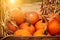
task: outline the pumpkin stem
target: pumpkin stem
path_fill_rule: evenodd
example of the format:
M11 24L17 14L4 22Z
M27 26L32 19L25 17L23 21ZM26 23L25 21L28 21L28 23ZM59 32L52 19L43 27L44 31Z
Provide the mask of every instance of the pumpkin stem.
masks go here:
M42 23L45 23L45 20L42 16Z
M47 35L47 29L46 31L45 29L43 34Z
M31 24L29 19L25 17L26 21L28 22L28 26L32 25Z
M43 34L47 35L47 25L44 30Z

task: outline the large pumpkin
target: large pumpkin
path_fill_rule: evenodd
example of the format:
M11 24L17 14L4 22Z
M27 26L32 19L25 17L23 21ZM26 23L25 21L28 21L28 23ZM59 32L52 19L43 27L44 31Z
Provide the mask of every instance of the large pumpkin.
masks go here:
M48 27L48 31L53 35L60 35L60 15L58 16L57 16L52 20L49 22Z
M25 12L25 17L29 20L31 24L35 24L39 19L38 13L33 11L29 12Z

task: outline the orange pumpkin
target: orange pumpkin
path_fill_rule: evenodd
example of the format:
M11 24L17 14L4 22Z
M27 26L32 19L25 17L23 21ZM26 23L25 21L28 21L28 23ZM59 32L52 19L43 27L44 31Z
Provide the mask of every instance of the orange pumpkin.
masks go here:
M14 34L14 36L32 36L32 35L29 31L22 29L17 30Z
M47 23L43 23L41 19L40 21L38 21L35 25L36 30L43 29L47 26Z
M12 10L11 10L9 14L9 16L15 20L17 24L19 24L23 23L25 19L24 16L24 15L20 9L16 8Z
M37 30L33 35L34 36L47 36L43 33L44 31L42 28L41 30Z
M54 19L49 22L48 27L48 31L53 35L60 35L60 16L56 16Z
M25 12L25 15L27 19L29 19L31 24L35 24L39 19L38 13L33 11L31 12Z
M9 30L15 32L17 29L15 26L8 21L6 21L6 25L8 29ZM14 20L13 22L16 24L16 22Z
M26 22L24 23L22 23L19 27L20 29L24 29L29 31L29 32L33 34L35 30L34 26L32 24L28 25L30 24Z

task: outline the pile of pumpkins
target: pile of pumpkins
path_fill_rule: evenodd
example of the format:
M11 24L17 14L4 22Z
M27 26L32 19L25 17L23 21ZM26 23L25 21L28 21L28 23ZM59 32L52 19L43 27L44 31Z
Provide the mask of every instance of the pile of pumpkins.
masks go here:
M40 14L34 11L30 11L23 13L20 9L16 8L14 9L11 11L10 11L8 16L12 19L11 20L10 22L8 18L6 21L6 24L8 33L10 36L11 32L12 32L14 36L53 36L60 35L60 15L58 15L51 20L52 21L46 21L45 19L45 22L43 22L42 17L42 15L38 15ZM52 16L51 15L51 17L52 17Z

